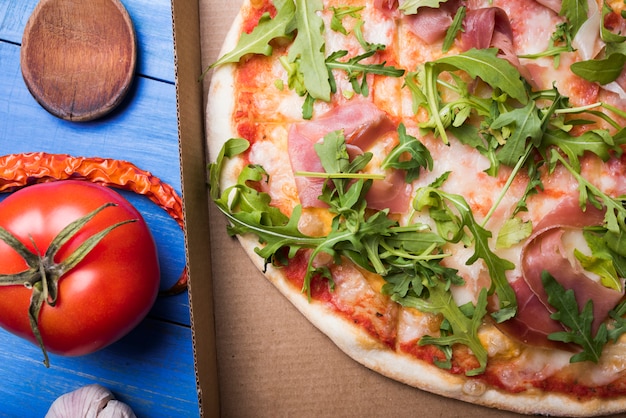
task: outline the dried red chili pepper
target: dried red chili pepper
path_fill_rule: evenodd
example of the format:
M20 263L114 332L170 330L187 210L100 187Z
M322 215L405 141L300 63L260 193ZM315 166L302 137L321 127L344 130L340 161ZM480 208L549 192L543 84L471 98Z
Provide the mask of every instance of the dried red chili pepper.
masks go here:
M63 154L52 154L40 152L26 153L11 154L0 157L0 192L12 192L16 190L33 184L72 179L77 180L83 180L102 185L134 192L145 196L167 212L184 231L184 218L181 199L173 188L156 177L149 172L140 169L128 161L95 157L80 157ZM188 274L186 266L178 280L171 288L160 293L166 295L172 295L184 291L187 287Z

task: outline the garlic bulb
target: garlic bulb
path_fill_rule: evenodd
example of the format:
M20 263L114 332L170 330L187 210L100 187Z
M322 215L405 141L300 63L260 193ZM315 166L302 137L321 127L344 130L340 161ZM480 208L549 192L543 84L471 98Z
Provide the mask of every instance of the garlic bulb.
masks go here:
M92 384L80 388L74 391L63 395L54 401L44 418L136 418L131 408L127 405L119 401L115 400L113 395L109 390L102 386L97 384Z

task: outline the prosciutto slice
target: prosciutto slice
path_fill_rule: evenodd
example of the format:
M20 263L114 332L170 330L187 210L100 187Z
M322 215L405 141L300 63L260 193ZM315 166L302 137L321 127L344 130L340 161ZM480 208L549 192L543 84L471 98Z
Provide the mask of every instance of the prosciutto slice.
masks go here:
M560 13L561 8L562 4L562 0L534 0L538 3L552 10L557 13Z
M374 0L373 4L375 9L379 10L386 14L390 16L395 15L398 9L398 4L399 6L398 0Z
M588 277L580 266L571 262L564 249L562 237L566 230L602 224L605 212L589 206L584 212L579 206L577 198L569 198L561 203L538 224L536 229L523 248L521 258L522 278L513 283L513 287L518 298L519 310L518 316L505 326L505 330L515 330L517 337L529 344L541 346L554 346L547 338L550 333L564 330L561 324L549 318L554 309L548 302L548 298L541 281L542 271L547 271L567 290L573 289L580 311L589 300L593 301L593 310L594 318L591 329L594 334L607 317L610 310L614 308L623 297L624 293L606 287Z
M461 36L461 50L466 51L474 48L478 49L495 48L499 49L499 56L508 61L517 68L521 75L528 80L532 79L526 67L522 66L516 53L513 30L510 21L509 17L505 11L498 7L488 7L486 8L476 9L467 11L464 21L464 30Z
M406 20L410 31L427 43L432 43L443 39L453 20L455 14L459 6L459 2L451 0L443 4L438 8L423 7L419 8L417 14L406 16Z
M342 130L351 156L357 155L367 150L380 138L396 129L395 125L386 113L370 102L362 99L356 99L347 103L336 107L315 120L292 125L288 137L288 150L292 168L294 172L308 171L313 172L324 172L323 167L315 151L314 145L323 140L324 136L333 131ZM393 212L400 212L405 210L409 202L410 196L410 186L404 183L404 174L391 172L384 181L375 181L366 198L369 207L378 210L388 208ZM325 203L319 200L325 180L300 176L296 176L296 184L300 200L303 207L326 207Z

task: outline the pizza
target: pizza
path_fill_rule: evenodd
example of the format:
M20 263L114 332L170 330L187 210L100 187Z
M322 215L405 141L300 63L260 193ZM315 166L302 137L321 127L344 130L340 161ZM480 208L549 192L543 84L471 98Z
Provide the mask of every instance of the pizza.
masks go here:
M206 116L210 195L253 262L267 278L301 313L353 359L388 377L426 391L480 405L530 414L589 416L626 411L626 307L624 292L626 273L626 64L626 6L623 1L551 0L245 0L226 39L220 58L213 64Z

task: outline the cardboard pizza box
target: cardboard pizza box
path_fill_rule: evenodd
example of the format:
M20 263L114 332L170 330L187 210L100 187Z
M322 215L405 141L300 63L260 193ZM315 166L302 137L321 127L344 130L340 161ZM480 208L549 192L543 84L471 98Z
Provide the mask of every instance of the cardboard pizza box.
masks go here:
M245 417L267 417L286 416L309 417L377 417L382 416L405 417L511 417L516 415L437 396L410 387L382 376L362 366L344 354L330 340L307 321L254 267L236 241L227 235L225 219L209 201L206 183L206 159L204 109L210 74L201 82L199 78L204 68L216 59L227 31L240 6L240 0L172 0L176 67L179 131L183 193L186 218L186 240L190 279L191 313L199 400L202 416Z

